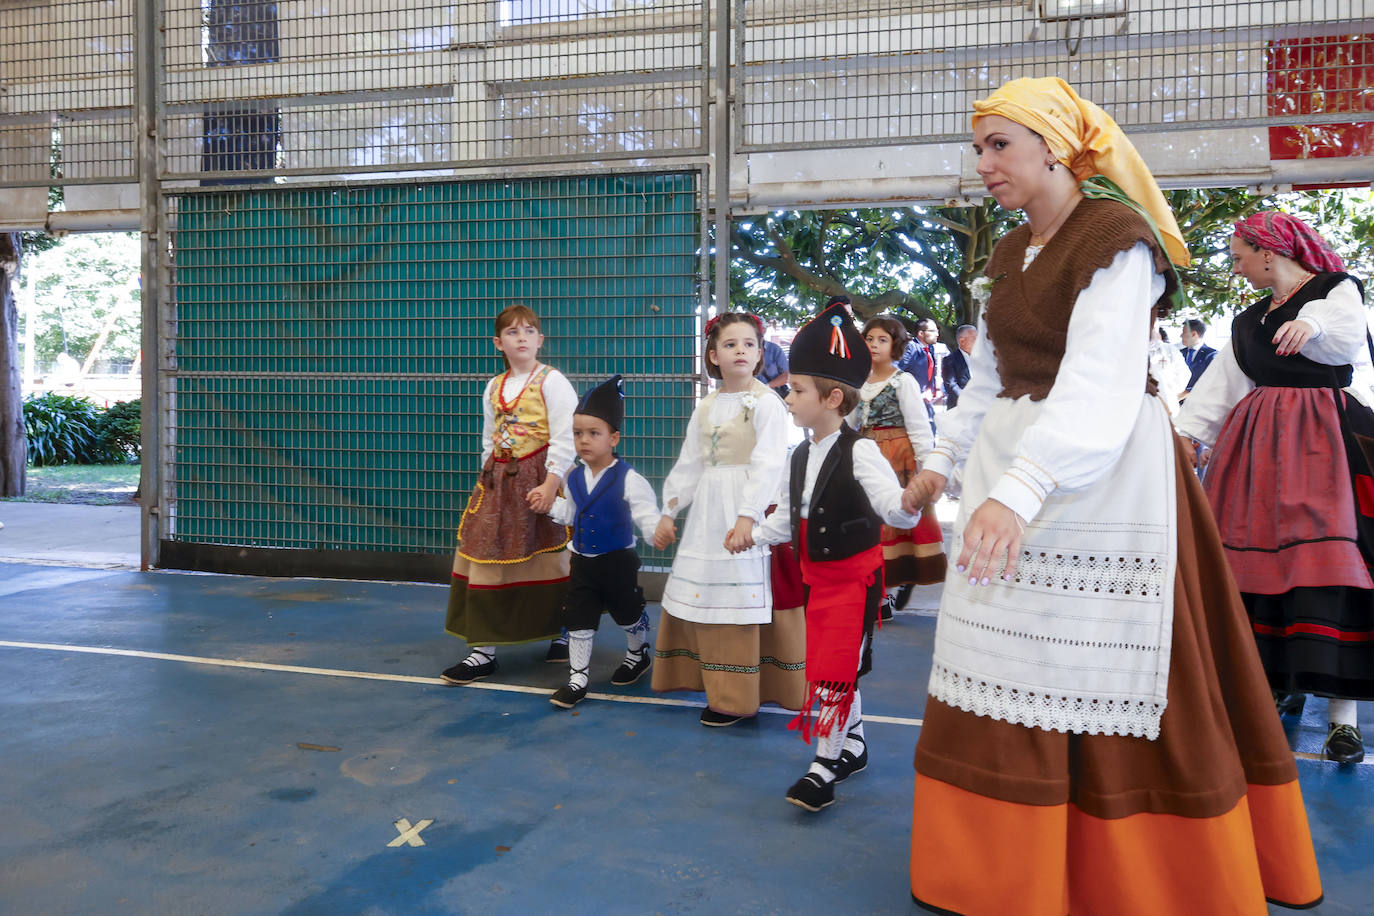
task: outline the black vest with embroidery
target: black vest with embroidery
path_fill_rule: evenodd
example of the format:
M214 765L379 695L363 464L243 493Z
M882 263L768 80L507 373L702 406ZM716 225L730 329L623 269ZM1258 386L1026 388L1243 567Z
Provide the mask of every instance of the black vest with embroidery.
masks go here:
M861 437L846 424L842 424L838 439L824 459L810 501L805 552L812 561L831 561L844 560L880 544L882 520L872 508L866 493L855 476L852 455L853 446ZM801 545L801 505L811 442L808 438L794 451L791 461L789 489L793 543Z

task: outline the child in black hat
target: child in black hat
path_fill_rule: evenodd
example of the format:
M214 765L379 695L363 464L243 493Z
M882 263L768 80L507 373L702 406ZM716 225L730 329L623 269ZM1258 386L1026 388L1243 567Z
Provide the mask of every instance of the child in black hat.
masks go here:
M622 378L618 374L589 391L578 404L573 417L573 439L579 462L569 473L566 484L567 498L556 499L549 513L553 520L571 527L571 582L564 610L564 624L569 636L570 681L551 697L552 705L570 709L586 697L593 638L604 609L627 633L627 655L610 680L614 686L628 686L638 681L650 666L649 627L643 592L636 578L641 563L635 550L634 524L648 539L661 516L653 490L648 481L615 454L624 415Z
M813 812L834 803L834 784L867 767L867 756L857 679L871 668L871 638L883 594L882 524L912 528L921 518L901 510L902 486L876 444L858 434L842 420L858 402L858 389L869 377L871 358L864 341L850 319L845 298L837 297L817 316L799 330L791 346L791 391L786 400L794 422L811 433L792 455L789 482L774 513L749 536L727 544L732 550L792 540L796 545L807 590L806 619L807 703L793 724L809 743L813 731L817 740L816 756L807 773L788 790L787 801ZM811 710L818 706L814 726L810 721Z

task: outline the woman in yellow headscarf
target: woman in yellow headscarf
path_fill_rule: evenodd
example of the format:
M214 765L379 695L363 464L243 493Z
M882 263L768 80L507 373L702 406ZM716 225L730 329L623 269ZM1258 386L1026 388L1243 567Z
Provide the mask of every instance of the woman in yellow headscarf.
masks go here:
M911 505L930 499L961 466L964 488L936 634L929 699L917 749L911 874L914 899L933 912L1030 916L1185 913L1265 914L1267 899L1293 906L1313 905L1322 895L1293 758L1281 729L1210 511L1146 371L1151 325L1178 287L1172 263L1187 264L1187 250L1159 187L1117 124L1059 79L1015 79L975 106L973 147L987 191L1005 208L1024 210L1028 221L1000 241L985 272L992 284L971 358L972 383L940 421L935 449L906 494Z

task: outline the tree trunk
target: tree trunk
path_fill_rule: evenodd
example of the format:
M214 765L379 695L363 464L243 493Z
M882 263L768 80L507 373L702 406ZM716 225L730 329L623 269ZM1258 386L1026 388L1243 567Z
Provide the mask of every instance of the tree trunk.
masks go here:
M18 496L24 494L27 459L27 444L23 415L21 387L22 377L18 353L18 318L17 305L13 292L13 282L17 280L21 258L21 241L18 233L0 233L0 496Z

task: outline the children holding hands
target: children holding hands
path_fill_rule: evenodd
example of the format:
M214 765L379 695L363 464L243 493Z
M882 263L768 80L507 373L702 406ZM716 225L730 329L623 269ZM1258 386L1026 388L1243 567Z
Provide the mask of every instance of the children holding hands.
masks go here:
M733 532L727 547L734 552L755 549L755 545L794 541L800 555L803 581L808 588L805 616L807 697L803 711L792 724L808 742L813 732L817 740L816 756L808 771L786 792L788 801L813 813L833 803L836 783L866 768L868 758L857 679L871 669L871 638L883 592L882 525L913 529L921 517L902 509L903 488L877 444L860 436L842 420L858 404L858 389L869 378L872 359L849 315L844 297L838 297L797 332L790 352L792 390L785 401L796 425L809 429L811 435L793 452L787 487L783 488L777 511L746 535ZM814 726L810 721L811 709L819 704Z
M707 323L706 359L708 373L722 383L704 398L691 417L679 458L663 486L663 513L652 541L660 550L676 539L675 515L691 506L663 597L652 684L654 691L705 690L708 704L701 717L702 725L727 726L756 713L761 702L774 702L788 709L799 709L805 695L804 621L800 609L773 610L768 549L748 546L752 531L776 498L783 473L787 447L786 410L772 391L754 378L762 361L763 328L758 319L742 313L725 313Z
M570 709L586 697L593 638L604 608L627 634L627 655L610 680L614 686L628 686L638 681L649 668L648 618L644 611L645 597L636 577L641 563L635 549L634 525L649 539L659 518L658 502L648 481L615 453L624 419L622 376L617 375L589 391L579 403L573 417L573 436L579 461L567 478L567 498L556 498L549 514L554 521L571 527L571 581L562 621L569 634L570 681L551 696L552 705Z

